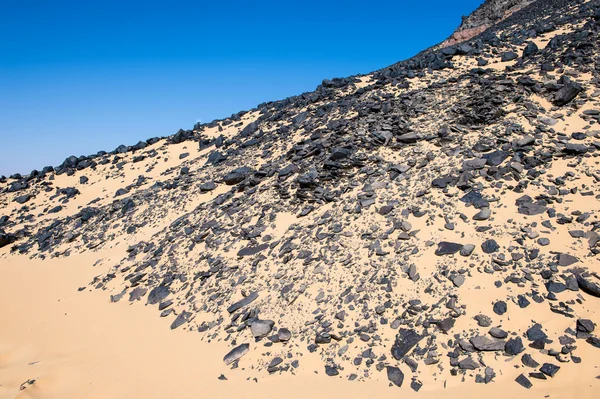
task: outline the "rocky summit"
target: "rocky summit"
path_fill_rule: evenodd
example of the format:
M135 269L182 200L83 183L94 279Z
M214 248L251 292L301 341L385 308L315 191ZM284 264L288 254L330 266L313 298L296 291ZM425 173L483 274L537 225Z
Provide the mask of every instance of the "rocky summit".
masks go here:
M11 259L60 260L86 253L94 260L79 267L98 270L81 290L99 290L112 301L154 308L172 330L185 330L201 341L228 346L221 356L229 370L219 380L239 374L252 378L297 374L304 368L328 378L363 381L375 379L393 389L423 391L456 383L518 387L523 393L557 384L568 388L577 375L593 397L598 395L600 372L600 261L600 157L600 1L556 0L488 0L445 42L411 58L369 74L324 80L315 91L273 102L171 135L87 156L70 156L61 165L0 178L0 263Z

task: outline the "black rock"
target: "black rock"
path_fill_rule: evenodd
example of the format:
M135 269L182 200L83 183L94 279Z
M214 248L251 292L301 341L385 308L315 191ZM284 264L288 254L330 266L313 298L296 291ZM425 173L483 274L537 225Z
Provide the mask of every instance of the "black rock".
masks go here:
M596 337L590 336L592 337L588 337L586 341L587 342L593 346L597 348L600 348L600 339Z
M580 261L575 257L571 255L563 253L558 254L558 265L564 267L569 266Z
M447 318L441 321L437 322L438 327L442 332L447 333L454 325L456 321L454 318L450 317Z
M477 336L473 337L469 340L475 349L482 351L495 351L504 350L505 346L505 342L501 340L491 338L484 336Z
M524 387L528 389L532 387L532 383L531 382L525 375L521 374L514 380L517 382L517 383Z
M16 241L16 237L14 235L8 234L2 230L0 230L0 248L4 247Z
M518 58L518 54L512 51L510 51L502 53L501 58L501 62L506 62L511 61Z
M475 361L471 356L469 356L464 359L460 361L459 360L458 367L462 370L475 370L482 366L480 366L479 362Z
M279 328L279 329L277 332L277 336L280 342L286 342L290 340L292 335L289 329L285 328Z
M484 253L489 254L496 252L500 249L500 247L494 239L489 239L482 243L481 247Z
M537 53L539 50L538 46L533 42L529 42L523 51L522 57L525 58L527 58Z
M226 365L228 365L234 362L242 357L249 352L249 344L245 343L238 346L225 355L223 359Z
M505 352L507 355L514 356L520 353L525 350L522 341L520 337L515 337L517 338L512 338L507 341L505 347Z
M402 371L397 367L389 366L386 367L387 371L387 374L388 380L398 387L401 387L404 379L404 375Z
M440 242L435 252L435 255L439 256L451 254L454 254L458 252L462 249L463 245L461 244L449 242Z
M327 376L335 376L339 375L339 372L337 368L333 366L326 365L325 368L325 372Z
M582 91L583 91L583 87L579 84L574 82L567 82L556 94L553 103L558 106L562 106L565 105L571 101Z
M117 190L114 197L121 196L128 194L129 192L130 191L125 188L121 188Z
M559 371L560 367L549 363L544 363L540 369L541 372L550 377L552 377Z
M509 158L509 153L505 151L499 150L498 150L488 153L482 155L482 158L486 159L486 164L490 166L497 166L503 163L505 159Z
M507 306L506 302L502 301L497 301L499 302L494 303L493 308L494 313L498 314L496 315L501 315L505 314L507 310Z
M234 185L239 183L245 180L249 175L253 171L247 167L241 167L235 169L228 173L223 177L223 182L228 185Z
M542 327L541 324L533 324L535 325L528 329L526 333L528 340L532 341L543 340L547 339L547 334L542 331Z
M586 293L593 296L600 298L600 283L593 281L591 277L584 276L583 274L577 274L577 281L580 289Z
M258 298L258 293L256 292L252 292L251 294L239 301L231 305L227 308L227 310L230 314L249 304Z
M19 204L23 204L27 202L32 198L33 198L33 195L29 194L25 194L17 197L12 201L19 203Z
M534 360L529 354L524 354L521 358L522 364L528 367L535 368L539 367L539 363Z
M576 330L581 332L590 333L594 331L595 327L594 323L591 320L587 319L578 319L576 325Z
M404 143L411 144L409 143L414 143L422 139L422 136L417 133L406 133L401 135L396 138L399 142Z
M268 248L269 248L269 244L265 243L257 246L244 248L238 251L237 255L238 257L251 256L256 254Z
M432 186L439 188L445 188L450 185L457 184L455 183L459 180L455 177L453 176L444 176L446 177L437 178L432 181Z
M151 290L148 296L147 300L148 304L156 304L163 301L170 293L170 291L168 287L163 285L159 285Z
M177 328L188 321L192 315L192 313L187 311L183 311L183 312L179 314L175 320L172 323L170 327L171 329L175 329Z
M339 147L333 149L331 154L330 156L330 160L335 161L341 160L347 158L351 156L352 152L350 149L344 148L339 148Z
M508 337L508 333L505 331L497 327L493 327L489 330L489 334L495 338L500 339L504 339Z
M396 360L400 360L414 348L424 337L420 335L414 330L406 329L402 328L397 335L394 343L391 349L391 353Z

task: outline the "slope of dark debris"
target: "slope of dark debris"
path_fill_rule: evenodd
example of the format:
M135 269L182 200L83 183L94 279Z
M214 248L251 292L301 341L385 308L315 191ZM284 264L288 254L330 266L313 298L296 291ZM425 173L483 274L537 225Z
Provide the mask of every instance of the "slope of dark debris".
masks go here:
M185 328L208 340L224 340L232 344L223 361L237 368L248 355L262 351L253 367L268 373L293 372L311 352L319 355L325 375L364 380L382 372L392 384L419 390L427 373L436 379L465 378L488 384L509 368L520 368L516 383L528 388L548 378L560 378L561 368L579 365L584 347L600 348L590 309L597 308L600 292L597 203L600 174L596 171L600 112L599 59L600 2L594 1L538 1L465 43L429 52L366 76L326 81L314 92L275 102L166 138L166 146L188 142L204 152L197 158L182 156L180 166L166 171L163 180L152 182L144 176L118 191L108 204L91 203L68 216L46 219L40 225L28 207L30 191L52 190L56 207L66 204L79 190L51 187L51 175L93 173L97 167L123 162L119 154L135 150L135 163L158 156L156 139L92 157L69 158L61 167L7 179L3 196L24 204L16 211L0 218L0 245L31 257L68 256L71 252L97 250L122 237L156 225L156 233L129 247L122 261L90 283L93 287L110 291L112 301L146 302L171 320L171 328ZM162 223L173 209L185 209L195 198L221 187L226 189L167 224ZM559 318L560 331L535 321L542 316ZM242 116L255 115L253 122L241 123ZM240 125L232 136L225 129Z

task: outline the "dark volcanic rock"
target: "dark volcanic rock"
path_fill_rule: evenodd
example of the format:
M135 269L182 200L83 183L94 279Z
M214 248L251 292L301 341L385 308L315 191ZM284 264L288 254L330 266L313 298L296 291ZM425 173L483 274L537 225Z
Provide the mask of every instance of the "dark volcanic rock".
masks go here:
M269 244L265 243L254 247L247 247L242 249L238 251L237 255L238 257L251 256L263 251L268 248L269 248Z
M242 357L249 352L249 344L245 343L238 346L233 349L228 353L224 356L223 361L224 361L226 365L228 365L234 362Z
M402 328L397 335L394 343L391 349L391 353L396 360L400 360L414 348L423 338L423 336L418 334L415 330L406 329Z
M552 377L559 371L560 367L549 363L544 363L540 369L541 372L550 377Z
M578 285L580 289L590 295L600 298L600 281L593 281L591 277L584 276L583 274L578 274L577 279Z
M230 313L232 313L251 303L258 298L258 293L256 292L252 292L251 294L239 301L231 305L226 310Z
M435 252L435 255L441 256L443 255L454 254L460 251L463 247L463 245L461 244L449 242L440 242Z
M528 367L535 368L539 367L539 363L534 360L529 354L524 354L521 358L522 364Z
M502 301L497 301L493 306L493 310L497 315L501 315L505 314L507 310L507 306L506 302Z
M491 338L484 336L476 336L469 340L472 345L476 349L480 351L500 351L504 350L505 346L505 342L501 340Z
M496 252L500 249L500 247L494 239L489 239L482 243L481 247L484 253L489 254Z
M568 82L557 92L553 101L555 105L560 106L565 105L574 99L584 88L579 84L574 82Z
M188 322L192 315L192 313L187 311L182 311L184 312L180 313L170 326L171 329L175 329L187 322Z
M228 185L234 185L239 183L245 180L249 176L252 171L249 167L241 167L236 169L235 169L228 173L223 177L223 182Z
M507 341L505 347L505 353L508 355L513 356L518 354L524 351L526 349L525 348L520 337L515 337L517 338L512 338Z
M501 55L501 61L504 62L511 61L518 58L518 54L514 52L510 51L506 52Z
M404 375L402 371L397 367L392 366L388 366L386 367L387 371L387 374L388 380L398 387L401 387L403 383L404 377Z
M531 382L525 375L521 374L515 379L516 382L525 388L529 389L530 388L533 386Z

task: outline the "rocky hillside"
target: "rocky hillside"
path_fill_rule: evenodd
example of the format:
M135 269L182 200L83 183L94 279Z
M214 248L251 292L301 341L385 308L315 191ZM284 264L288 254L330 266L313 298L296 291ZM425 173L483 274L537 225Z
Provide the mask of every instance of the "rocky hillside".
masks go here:
M173 329L185 329L203 340L228 342L232 350L223 359L233 370L253 378L308 367L332 377L353 380L379 378L390 384L418 391L423 386L444 386L449 381L498 385L513 384L544 390L553 378L568 384L573 374L589 376L590 387L597 387L600 350L597 326L600 321L599 213L600 173L598 169L600 104L600 1L539 0L527 7L523 1L488 1L463 23L463 29L478 29L503 19L467 41L422 53L416 57L360 77L326 80L313 92L277 101L169 136L83 157L69 157L62 165L0 180L0 257L60 258L83 252L98 254L93 266L102 270L87 288L102 290L113 300L153 306Z
M448 39L441 44L441 47L446 47L452 45L471 39L511 15L515 12L532 3L534 0L487 0L471 14L463 18L461 25L457 29Z

